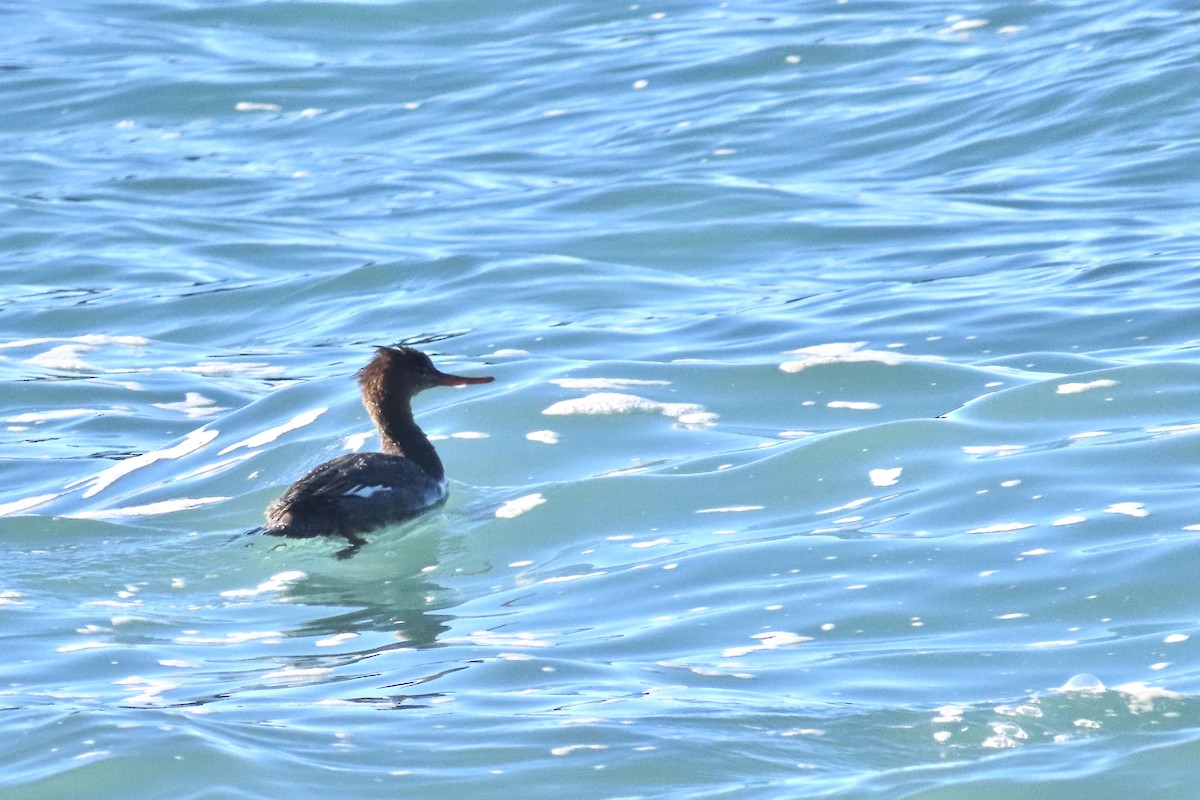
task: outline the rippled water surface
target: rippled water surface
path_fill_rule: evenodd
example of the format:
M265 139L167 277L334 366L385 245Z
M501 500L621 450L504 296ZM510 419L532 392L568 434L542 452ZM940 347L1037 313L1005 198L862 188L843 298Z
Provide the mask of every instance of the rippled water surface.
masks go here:
M6 751L0 798L191 798L800 798L1191 798L1200 772L1200 670L1197 665L1200 436L1199 14L1189 3L681 2L169 2L8 4L2 31L0 393L0 708ZM455 373L497 376L495 384L422 394L416 413L446 462L453 495L444 509L373 535L353 559L333 559L339 543L242 537L282 489L319 461L377 444L351 378L377 344L414 343Z

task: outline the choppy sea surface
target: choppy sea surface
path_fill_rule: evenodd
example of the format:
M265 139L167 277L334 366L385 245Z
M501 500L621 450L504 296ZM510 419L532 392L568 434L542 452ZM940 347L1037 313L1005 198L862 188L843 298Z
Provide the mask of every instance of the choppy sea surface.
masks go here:
M1189 2L555 2L49 2L0 6L0 197L0 638L0 799L13 798L626 798L1192 798L1200 775L1200 487L1200 12ZM351 378L378 344L416 344L454 373L497 376L492 385L426 392L415 404L447 467L453 494L444 509L377 533L353 559L334 559L340 543L245 537L274 496L317 462L377 444Z

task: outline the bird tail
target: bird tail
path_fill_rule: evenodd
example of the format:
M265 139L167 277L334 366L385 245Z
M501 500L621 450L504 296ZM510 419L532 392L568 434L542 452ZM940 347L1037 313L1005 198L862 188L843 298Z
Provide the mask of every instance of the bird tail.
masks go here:
M267 532L266 526L261 526L233 535L230 539L230 541L235 541L250 536L254 536L263 534Z

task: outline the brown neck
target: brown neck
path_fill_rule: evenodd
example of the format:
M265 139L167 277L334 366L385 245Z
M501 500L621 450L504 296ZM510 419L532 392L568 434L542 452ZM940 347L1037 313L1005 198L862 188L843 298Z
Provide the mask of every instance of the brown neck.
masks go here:
M378 398L364 398L364 404L374 423L381 440L381 452L406 458L414 463L430 476L439 480L444 478L444 468L432 444L414 420L409 397L398 398L385 396Z

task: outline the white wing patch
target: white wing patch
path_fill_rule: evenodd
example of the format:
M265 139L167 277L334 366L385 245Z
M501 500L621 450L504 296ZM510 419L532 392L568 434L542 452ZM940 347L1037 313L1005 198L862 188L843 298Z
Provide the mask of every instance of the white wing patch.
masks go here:
M382 492L390 491L390 487L385 485L374 485L370 486L358 485L345 492L343 496L353 496L366 499L371 497L377 493Z

